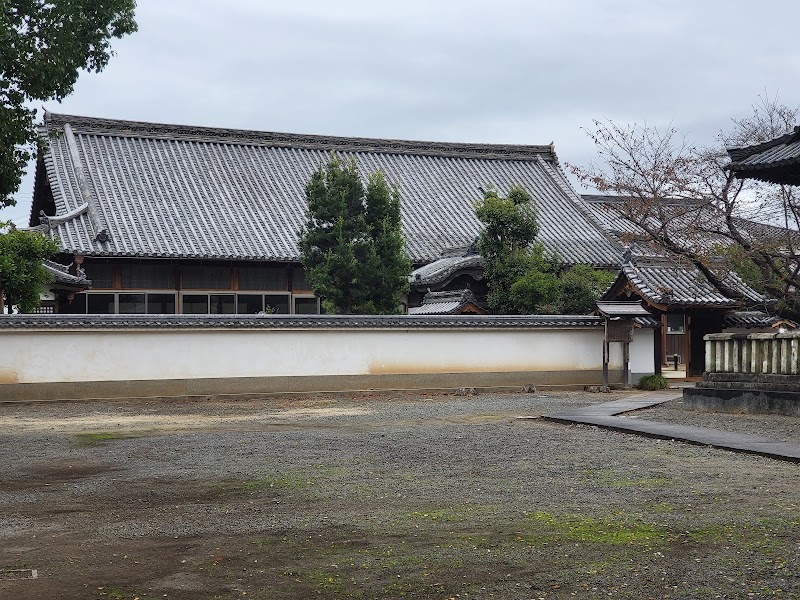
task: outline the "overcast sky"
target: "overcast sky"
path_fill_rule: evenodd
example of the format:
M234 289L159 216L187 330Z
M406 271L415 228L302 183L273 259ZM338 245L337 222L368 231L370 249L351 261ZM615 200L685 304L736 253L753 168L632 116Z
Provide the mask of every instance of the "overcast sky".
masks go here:
M337 0L137 0L138 33L112 43L117 54L102 74L82 74L74 93L62 103L45 102L49 111L111 118L302 133L446 141L535 144L554 142L561 163L586 164L596 159L594 147L582 130L596 118L677 126L698 142L707 143L736 116L746 116L759 95L778 93L785 104L800 105L800 46L797 42L798 0L680 0L670 1L646 0ZM33 185L29 174L17 195L18 206L0 211L0 219L27 225Z

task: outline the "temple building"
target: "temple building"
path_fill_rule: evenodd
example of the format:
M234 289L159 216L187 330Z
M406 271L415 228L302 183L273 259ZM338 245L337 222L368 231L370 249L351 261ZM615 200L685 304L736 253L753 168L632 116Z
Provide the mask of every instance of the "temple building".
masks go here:
M732 314L747 310L743 327L770 326L763 310L769 302L738 279L732 280L741 293L736 299L727 297L697 270L644 239L618 209L625 199L577 195L562 172L553 145L498 145L353 138L236 130L127 121L46 113L40 131L49 144L37 164L30 228L57 240L60 248L55 275L62 288L55 289L44 310L62 313L107 314L317 314L321 308L305 278L297 243L307 218L305 187L314 171L325 165L333 154L355 162L363 177L379 169L400 192L403 236L414 267L405 309L413 315L488 312L483 266L475 244L482 227L473 207L488 185L504 194L514 185L522 185L532 197L538 210L539 242L566 268L580 263L620 273L605 300L638 300L662 322L658 347L662 365L677 355L692 374L703 364L697 339L712 331L721 331ZM717 243L712 235L702 243Z
M403 229L407 250L416 268L435 263L452 248L472 245L481 228L472 206L490 184L504 194L514 184L525 186L539 209L540 241L567 264L587 263L615 270L623 249L590 222L579 206L579 199L561 171L553 144L529 146L423 142L289 134L135 122L46 113L40 133L48 142L47 152L38 160L30 226L58 240L61 253L57 261L82 270L93 285L86 293L60 296L53 310L64 313L252 314L264 311L289 314L318 313L321 305L308 286L299 259L298 238L306 220L305 187L313 172L328 162L332 152L347 160L354 159L363 177L379 169L400 192ZM422 276L409 295L410 306L420 306L427 291L444 291L451 283L465 288L464 279L433 282L441 273L431 275L430 288ZM479 269L470 273L480 280Z

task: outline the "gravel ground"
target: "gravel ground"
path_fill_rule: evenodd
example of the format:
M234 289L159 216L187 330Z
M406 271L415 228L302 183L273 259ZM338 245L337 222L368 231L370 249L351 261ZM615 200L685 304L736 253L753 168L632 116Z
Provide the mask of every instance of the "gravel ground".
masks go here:
M516 419L619 398L624 394L555 393L551 394L425 395L276 399L240 402L137 402L0 405L0 598L212 599L217 598L735 598L800 597L800 469L796 464L592 428ZM734 415L696 417L674 404L635 414L649 420L673 415L694 425L706 417L729 429L752 426ZM760 418L764 436L796 435L796 425Z

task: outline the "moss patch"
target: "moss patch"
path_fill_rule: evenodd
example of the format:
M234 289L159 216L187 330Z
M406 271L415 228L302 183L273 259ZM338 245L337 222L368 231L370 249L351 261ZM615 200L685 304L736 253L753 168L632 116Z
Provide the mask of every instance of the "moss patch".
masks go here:
M546 512L535 512L526 514L534 527L533 535L519 535L517 541L533 542L564 541L618 545L623 545L660 542L665 538L666 532L658 526L639 522L629 522L572 515L557 516Z

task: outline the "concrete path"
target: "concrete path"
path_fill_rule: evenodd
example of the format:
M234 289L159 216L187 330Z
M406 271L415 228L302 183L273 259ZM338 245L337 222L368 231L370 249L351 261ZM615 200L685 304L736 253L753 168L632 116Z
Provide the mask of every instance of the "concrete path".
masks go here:
M629 419L618 415L654 406L679 397L675 389L637 394L626 399L569 410L540 417L544 420L569 424L586 424L622 432L663 439L671 439L735 451L756 454L776 459L800 463L800 444L786 443L764 437L716 430L708 428L688 426L638 419Z

